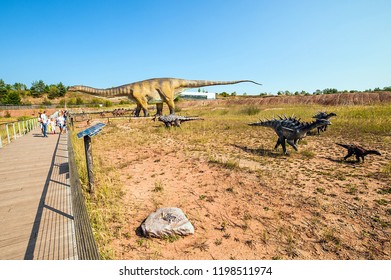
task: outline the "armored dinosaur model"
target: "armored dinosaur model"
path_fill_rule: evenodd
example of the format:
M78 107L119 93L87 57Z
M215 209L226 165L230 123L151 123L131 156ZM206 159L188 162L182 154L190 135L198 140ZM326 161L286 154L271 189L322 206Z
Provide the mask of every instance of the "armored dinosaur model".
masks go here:
M362 160L363 163L364 161L364 157L369 154L381 155L381 153L379 151L375 150L368 150L358 145L354 144L349 144L335 143L338 145L348 150L348 153L344 158L345 161L350 157L355 154L357 162L360 162L360 157Z
M119 109L114 109L112 112L113 116L123 116L127 113L132 111L134 110L130 109L118 108Z
M182 125L180 124L187 121L198 120L203 120L203 118L197 117L192 117L180 116L173 114L169 114L171 115L161 116L155 116L154 120L156 121L156 119L159 121L163 122L167 128L172 126L179 127Z
M194 88L218 85L227 85L245 82L250 82L258 85L262 85L251 80L223 81L193 80L170 78L153 78L116 87L105 89L98 89L86 86L79 85L68 88L69 91L77 91L85 93L109 98L112 97L126 96L137 104L135 115L138 117L142 108L144 116L148 116L148 112L147 103L157 103L157 115L162 115L163 105L164 101L168 106L171 114L175 114L175 108L174 99L183 91L188 88Z
M313 118L318 119L324 119L329 120L331 117L336 116L338 116L334 113L332 113L320 112L313 116ZM319 136L320 132L325 132L327 129L327 125L316 128Z
M298 119L294 117L283 117L279 116L279 119L266 120L248 124L251 126L257 126L270 127L275 131L278 136L277 142L274 148L276 150L281 144L283 149L284 154L288 154L286 148L286 142L290 145L297 151L298 151L297 145L299 140L305 137L309 131L318 127L331 124L331 122L327 120L323 119L318 119L310 123L306 122L302 122Z

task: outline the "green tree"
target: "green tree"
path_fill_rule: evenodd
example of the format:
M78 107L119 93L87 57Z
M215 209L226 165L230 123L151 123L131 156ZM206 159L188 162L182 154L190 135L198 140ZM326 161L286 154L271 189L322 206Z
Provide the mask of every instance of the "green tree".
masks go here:
M0 103L2 99L6 96L7 92L7 90L5 82L1 79L0 80Z
M1 103L12 105L20 105L21 103L21 99L19 93L18 93L14 91L9 91L3 98L3 102Z
M314 95L318 95L322 94L322 91L318 89L312 94Z
M30 89L31 93L34 97L40 97L44 92L45 94L45 87L46 87L45 83L41 80L37 81L32 82L32 85Z
M59 90L56 85L50 85L49 88L48 93L48 97L49 99L53 99L59 96Z
M334 88L327 88L323 90L323 94L331 94L338 93L338 90Z
M59 96L64 97L67 90L67 88L61 83L63 82L61 82L57 84L57 87L59 91Z
M230 95L226 92L223 92L219 94L219 95L223 97L227 97Z

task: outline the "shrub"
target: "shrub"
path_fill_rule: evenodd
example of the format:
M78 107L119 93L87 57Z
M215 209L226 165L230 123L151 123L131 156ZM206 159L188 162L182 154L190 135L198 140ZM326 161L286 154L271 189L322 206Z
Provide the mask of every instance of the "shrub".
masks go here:
M256 115L260 112L262 111L257 107L255 106L250 106L245 108L242 110L242 114L243 113L250 116Z

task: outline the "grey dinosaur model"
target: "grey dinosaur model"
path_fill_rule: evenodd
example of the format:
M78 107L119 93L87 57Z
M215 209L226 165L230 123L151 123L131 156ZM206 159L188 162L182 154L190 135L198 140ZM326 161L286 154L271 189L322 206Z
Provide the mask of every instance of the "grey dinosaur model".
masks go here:
M313 118L318 119L324 119L329 120L331 117L336 116L338 116L334 113L333 112L329 113L322 111L323 112L319 112L313 116ZM320 133L321 132L325 132L327 129L327 125L325 125L317 128L318 136Z
M347 149L348 153L344 158L345 161L350 157L355 154L357 162L360 162L360 157L362 160L363 163L364 161L364 157L369 154L381 155L381 153L379 151L375 150L368 150L364 148L361 146L354 144L349 144L335 143L338 145L346 149Z
M197 117L192 117L180 116L173 114L168 114L170 115L162 116L155 116L154 120L156 121L156 119L159 121L163 122L167 128L172 126L179 127L182 125L180 124L187 121L198 120L203 120L203 118Z
M283 149L284 154L288 154L286 148L286 142L291 146L297 151L298 151L297 145L299 140L305 137L309 131L318 127L331 124L331 122L325 119L318 119L312 122L302 122L298 119L294 117L283 117L279 116L279 119L265 120L258 122L247 124L253 126L257 126L270 127L275 131L278 136L277 142L274 148L276 150L281 144Z

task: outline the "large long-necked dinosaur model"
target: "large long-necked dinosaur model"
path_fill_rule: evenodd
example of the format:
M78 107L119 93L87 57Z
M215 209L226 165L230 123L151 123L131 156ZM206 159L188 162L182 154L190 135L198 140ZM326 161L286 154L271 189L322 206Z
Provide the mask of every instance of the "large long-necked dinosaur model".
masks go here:
M306 122L302 122L294 117L280 117L279 115L279 119L266 120L248 124L251 126L258 126L269 127L273 129L278 135L278 139L274 149L277 149L281 144L283 149L284 154L288 154L286 148L286 142L290 145L297 151L298 149L297 145L298 141L306 136L309 131L318 127L331 124L331 122L327 120L323 119L318 119L310 123Z
M227 85L245 82L249 82L260 85L262 85L251 80L223 81L191 80L172 78L156 78L132 83L116 87L104 89L99 89L81 85L77 86L72 86L67 90L72 91L76 91L104 97L113 97L126 96L137 104L135 115L138 117L142 108L144 116L148 116L147 103L157 103L157 115L162 115L163 103L164 101L168 106L171 114L175 114L175 108L174 99L183 91L188 88L194 88L218 85Z
M362 160L363 163L364 161L364 157L369 154L381 155L381 153L379 151L375 150L368 150L358 145L354 144L349 144L335 143L338 145L348 150L348 153L344 158L345 161L350 157L355 154L357 162L360 162L360 157Z

